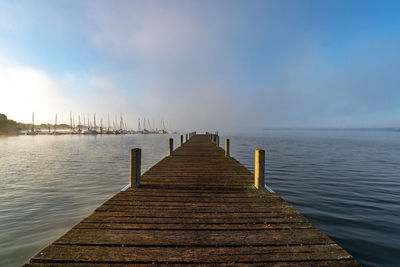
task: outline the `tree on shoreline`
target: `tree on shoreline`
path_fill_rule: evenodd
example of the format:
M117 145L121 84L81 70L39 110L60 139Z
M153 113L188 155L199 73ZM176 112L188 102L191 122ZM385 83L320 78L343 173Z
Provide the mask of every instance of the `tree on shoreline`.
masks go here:
M19 133L21 128L20 127L19 123L13 120L9 120L5 114L1 114L0 112L0 133L3 134L12 134Z

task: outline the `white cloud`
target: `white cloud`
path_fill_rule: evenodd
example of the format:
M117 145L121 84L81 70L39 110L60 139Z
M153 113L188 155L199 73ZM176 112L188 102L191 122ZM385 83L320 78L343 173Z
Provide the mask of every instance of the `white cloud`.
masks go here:
M54 119L54 114L49 113L52 109L54 112L62 107L62 90L48 75L41 71L32 68L21 66L8 66L0 65L0 112L5 114L11 119L23 122L30 122L32 112L35 112L37 117L42 122L47 122Z

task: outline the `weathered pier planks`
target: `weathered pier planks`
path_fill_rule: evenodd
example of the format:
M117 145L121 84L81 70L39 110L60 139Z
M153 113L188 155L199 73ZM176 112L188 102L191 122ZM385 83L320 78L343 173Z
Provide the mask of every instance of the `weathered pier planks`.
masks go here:
M290 205L277 195L264 190L256 190L254 186L254 175L242 165L223 150L210 141L207 136L190 134L188 141L142 175L139 188L131 188L114 196L60 238L34 256L26 266L89 266L169 264L175 265L190 264L210 265L307 266L359 266L351 256L315 227Z

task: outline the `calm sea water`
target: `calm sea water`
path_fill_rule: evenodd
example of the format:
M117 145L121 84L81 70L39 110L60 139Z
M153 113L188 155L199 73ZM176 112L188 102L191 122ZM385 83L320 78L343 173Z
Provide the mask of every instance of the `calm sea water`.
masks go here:
M231 154L247 167L253 171L254 148L264 148L266 152L266 183L323 231L343 247L365 266L399 266L400 259L400 131L348 131L328 130L322 131L300 130L269 130L256 134L229 135L231 142ZM142 147L142 162L144 171L168 154L168 140L171 135L65 136L24 136L0 138L0 266L20 266L42 248L56 239L75 224L88 215L103 202L116 193L129 182L129 148ZM173 136L177 145L179 136ZM222 145L224 136L220 132Z

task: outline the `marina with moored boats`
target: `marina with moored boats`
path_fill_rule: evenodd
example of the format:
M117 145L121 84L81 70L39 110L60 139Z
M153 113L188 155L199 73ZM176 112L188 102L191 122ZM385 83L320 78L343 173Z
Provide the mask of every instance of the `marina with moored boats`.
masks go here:
M75 117L70 112L70 124L57 124L57 114L55 115L54 124L49 123L45 124L35 125L35 115L33 111L32 116L32 122L28 130L21 131L22 134L31 135L73 135L78 134L89 135L106 134L110 135L113 134L117 135L124 134L170 134L177 133L166 129L164 120L161 118L160 128L154 127L154 120L152 126L148 118L138 118L138 124L136 130L128 128L127 123L124 119L121 113L119 120L115 117L111 124L109 113L107 117L107 125L103 126L103 118L100 119L100 126L97 125L96 120L96 113L91 117L89 114L83 115L83 124L81 121L81 116L78 114L78 123L75 125Z

